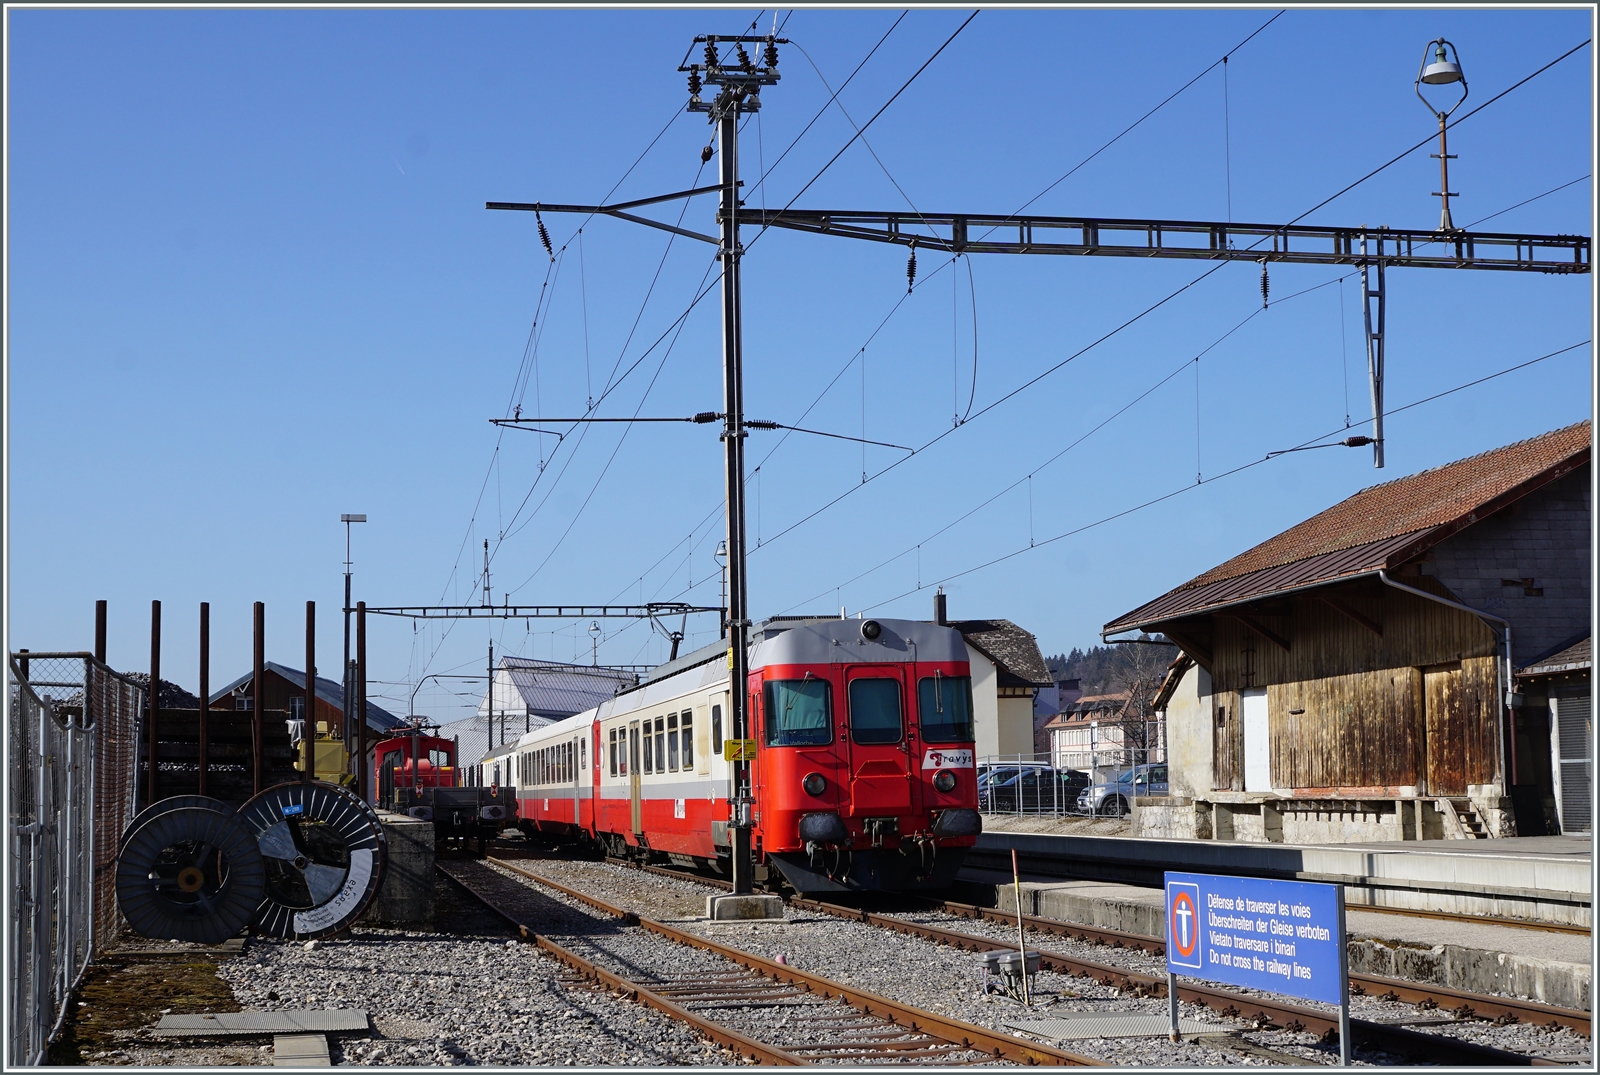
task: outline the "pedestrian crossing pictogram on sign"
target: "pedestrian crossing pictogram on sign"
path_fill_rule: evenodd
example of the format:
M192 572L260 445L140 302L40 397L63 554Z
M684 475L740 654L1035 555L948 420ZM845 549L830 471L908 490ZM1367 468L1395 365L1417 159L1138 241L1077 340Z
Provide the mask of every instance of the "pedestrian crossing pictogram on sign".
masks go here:
M1190 883L1169 882L1167 886L1167 913L1168 961L1173 965L1196 969L1202 968L1201 945L1201 921L1199 913L1199 885Z

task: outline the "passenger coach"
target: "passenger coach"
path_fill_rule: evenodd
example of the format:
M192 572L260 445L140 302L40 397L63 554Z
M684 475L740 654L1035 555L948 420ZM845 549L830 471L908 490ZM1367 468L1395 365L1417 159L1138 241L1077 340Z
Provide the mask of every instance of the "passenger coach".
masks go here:
M777 873L799 892L947 887L980 829L975 781L971 682L965 643L953 628L908 620L777 619L754 628L746 688L756 755L751 770L757 879ZM725 643L718 643L662 666L645 682L590 711L529 732L516 744L511 775L518 790L520 824L528 833L599 844L612 855L654 858L728 872L733 764L724 758L731 702Z

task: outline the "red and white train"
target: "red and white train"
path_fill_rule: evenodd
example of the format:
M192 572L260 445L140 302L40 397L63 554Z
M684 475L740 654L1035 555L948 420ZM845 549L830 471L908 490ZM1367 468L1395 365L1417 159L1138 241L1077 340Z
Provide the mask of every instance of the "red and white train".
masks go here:
M747 696L755 758L751 765L752 839L758 880L775 873L802 892L948 887L981 828L975 779L971 680L965 642L953 628L910 620L777 619L752 629ZM614 855L661 858L726 872L730 853L729 826L733 765L722 756L729 737L730 687L725 644L719 643L664 665L646 681L591 710L526 733L515 745L502 779L516 787L518 824L527 834L601 845Z

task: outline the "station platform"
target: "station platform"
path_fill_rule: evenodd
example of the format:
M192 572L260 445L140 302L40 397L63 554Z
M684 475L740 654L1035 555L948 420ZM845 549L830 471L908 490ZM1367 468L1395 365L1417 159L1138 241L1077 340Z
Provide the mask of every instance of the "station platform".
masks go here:
M1335 883L1345 886L1347 907L1370 906L1461 915L1517 919L1562 926L1592 926L1592 841L1587 835L1415 843L1383 843L1315 846L1218 841L1192 841L1062 833L1018 832L992 828L1006 819L985 817L986 830L969 856L962 877L984 882L1011 875L1011 850L1016 849L1024 878L1035 881L1086 880L1160 888L1165 870Z
M1019 851L1023 913L1154 937L1165 937L1161 873L1167 870L1254 876L1343 884L1346 895L1350 971L1475 991L1504 993L1566 1008L1590 1011L1593 953L1589 922L1592 852L1588 838L1553 837L1415 845L1376 844L1321 847L1180 841L990 830L984 833L959 876L964 881L993 888L995 906L1013 912L1017 905L1010 864L1010 849ZM1516 925L1472 920L1474 915L1526 920ZM1121 872L1131 879L1107 879L1107 874Z

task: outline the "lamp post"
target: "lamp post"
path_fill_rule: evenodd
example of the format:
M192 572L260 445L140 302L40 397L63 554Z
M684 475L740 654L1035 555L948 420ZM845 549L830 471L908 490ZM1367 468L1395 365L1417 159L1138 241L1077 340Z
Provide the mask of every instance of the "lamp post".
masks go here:
M341 514L341 520L347 527L347 549L345 565L343 621L344 633L341 704L344 718L344 741L348 745L351 740L351 708L350 704L352 675L350 654L351 636L351 614L353 610L351 604L351 540L350 525L354 523L364 523L368 520L366 514Z
M1436 116L1439 124L1440 152L1434 155L1441 161L1441 191L1436 193L1441 197L1442 207L1439 232L1457 231L1451 219L1449 199L1458 195L1449 191L1448 160L1453 158L1447 151L1447 119L1467 97L1468 89L1455 46L1442 37L1426 46L1414 87L1419 100ZM1463 95L1447 110L1440 110L1422 95L1420 87L1425 83L1431 85L1462 84ZM1433 61L1429 63L1428 48L1433 49Z
M483 677L453 674L428 674L421 678L411 692L408 708L408 723L416 724L414 709L415 697L423 684L430 679L438 680L448 678L475 681L480 681Z
M604 633L599 626L597 621L592 620L588 632L592 640L592 666L597 666L597 651L598 643Z
M728 554L726 540L719 540L714 553L714 559L719 564L720 572L720 600L723 610L721 620L721 637L726 639L728 630L727 589L727 574Z

